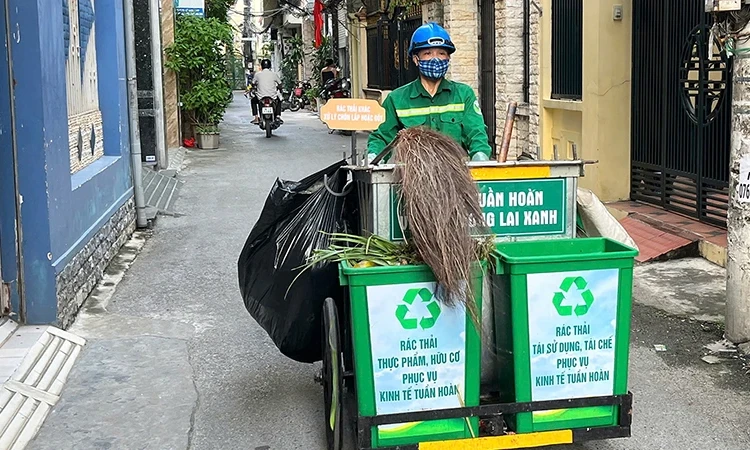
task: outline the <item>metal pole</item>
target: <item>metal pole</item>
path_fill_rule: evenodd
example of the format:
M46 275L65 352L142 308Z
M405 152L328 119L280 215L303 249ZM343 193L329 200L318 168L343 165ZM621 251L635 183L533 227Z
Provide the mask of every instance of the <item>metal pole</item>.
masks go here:
M511 102L508 107L503 135L500 152L497 155L497 161L502 163L507 161L507 159L515 118L517 106L517 102Z
M138 94L137 89L136 66L135 38L133 5L131 0L123 0L123 8L125 39L126 69L128 100L128 109L131 151L131 162L136 210L136 219L138 228L145 228L148 224L145 212L146 208L142 182L142 162L138 110Z
M359 159L357 149L357 131L352 131L351 140L351 157L352 165L358 166L359 164Z
M750 203L743 201L738 194L739 184L749 181L740 179L740 173L743 167L750 164L750 54L738 50L750 48L747 44L739 45L734 57L734 62L732 114L732 140L731 145L729 203L727 223L727 235L728 241L727 254L726 317L726 337L733 342L740 343L750 341L750 246L746 238L750 233ZM749 174L745 173L743 178L747 178Z
M13 68L12 41L10 23L10 9L9 2L5 1L2 13L4 16L1 20L5 20L6 42L8 69L8 78L9 82L8 91L9 95L11 148L13 165L13 182L14 190L16 237L15 243L16 248L18 292L19 298L19 318L21 322L26 322L25 285L25 271L24 266L23 243L24 238L23 234L22 198L20 193L18 163L18 149L16 132L15 93L15 88Z
M169 166L166 148L166 140L164 106L163 81L162 48L161 29L160 0L150 0L149 8L150 18L151 44L152 60L154 113L156 137L156 150L157 164L160 169L165 169Z

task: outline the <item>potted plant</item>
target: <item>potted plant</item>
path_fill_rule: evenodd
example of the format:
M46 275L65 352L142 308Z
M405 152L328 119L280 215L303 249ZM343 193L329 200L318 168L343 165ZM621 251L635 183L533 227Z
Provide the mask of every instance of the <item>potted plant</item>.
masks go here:
M197 144L199 148L204 149L215 149L219 147L219 129L217 125L197 125L195 129L197 137Z
M183 15L178 17L175 33L175 41L166 50L167 59L165 66L177 73L180 87L182 110L186 119L192 126L200 148L218 148L219 132L218 126L231 102L231 86L226 82L227 56L232 50L232 29L230 25L214 18L205 19L201 17Z
M307 97L313 110L317 112L322 105L322 101L319 97L320 93L320 87L313 87L304 92Z

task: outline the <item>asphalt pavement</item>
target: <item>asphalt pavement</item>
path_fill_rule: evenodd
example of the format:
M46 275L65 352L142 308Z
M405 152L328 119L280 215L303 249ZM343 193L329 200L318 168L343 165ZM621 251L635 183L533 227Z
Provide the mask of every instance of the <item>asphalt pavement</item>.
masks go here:
M257 126L251 125L249 102L237 94L222 127L222 149L189 151L180 178L186 182L175 206L178 216L160 216L152 235L108 302L85 311L71 330L89 341L74 369L61 398L30 448L38 450L136 449L309 450L326 449L322 413L322 388L313 380L319 365L299 364L282 356L244 308L237 284L236 261L247 236L257 218L275 178L298 179L342 158L351 138L329 132L310 112L284 113L285 124L268 140ZM739 450L750 448L750 422L749 381L739 358L712 365L701 362L702 346L721 337L721 326L668 316L649 306L636 305L634 312L629 385L635 396L633 438L574 445L567 449L608 450L692 449ZM664 344L667 352L656 352L654 344Z

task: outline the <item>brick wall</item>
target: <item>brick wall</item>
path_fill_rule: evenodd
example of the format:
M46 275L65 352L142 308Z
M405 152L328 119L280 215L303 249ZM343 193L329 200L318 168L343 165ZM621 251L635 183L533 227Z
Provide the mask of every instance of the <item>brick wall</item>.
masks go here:
M435 0L431 0L422 4L422 17L424 23L433 22L443 25L443 17L444 13L443 8L443 4L439 1Z
M501 142L505 121L505 112L510 101L515 101L519 103L518 114L509 152L509 158L514 158L523 151L529 151L534 154L539 143L539 89L540 81L539 58L540 32L539 13L532 5L530 9L530 72L529 103L524 103L523 93L524 73L523 0L497 0L496 4L496 85L497 99L496 106L498 110L497 119L497 142Z
M104 155L103 148L103 125L101 111L97 110L93 110L85 113L68 116L69 147L71 168L71 173L77 172L99 158Z
M448 76L451 80L465 83L471 86L476 92L478 88L479 75L478 52L478 3L474 0L443 0L443 25L451 36L457 50L451 59L451 64Z
M312 76L313 70L313 62L311 54L314 49L313 44L315 37L314 21L310 19L306 17L307 18L303 18L302 29L302 37L305 53L305 57L303 63L303 78L308 79Z
M57 304L57 318L59 327L66 328L72 324L78 311L83 303L102 278L106 269L120 249L130 237L135 229L135 206L132 197L108 220L88 242L70 261L56 278Z

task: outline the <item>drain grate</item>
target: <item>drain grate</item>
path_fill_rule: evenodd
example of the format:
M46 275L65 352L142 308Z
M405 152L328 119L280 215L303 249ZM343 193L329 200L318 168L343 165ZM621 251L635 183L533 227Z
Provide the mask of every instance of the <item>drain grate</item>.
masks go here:
M73 366L85 344L85 340L68 332L49 326L27 353L21 364L11 377L0 389L0 450L22 450L35 436L54 405L58 402L64 385Z
M143 172L143 184L144 194L147 206L154 208L159 212L164 213L174 213L174 204L178 196L178 192L184 183L176 178L166 176L151 169L144 167Z

